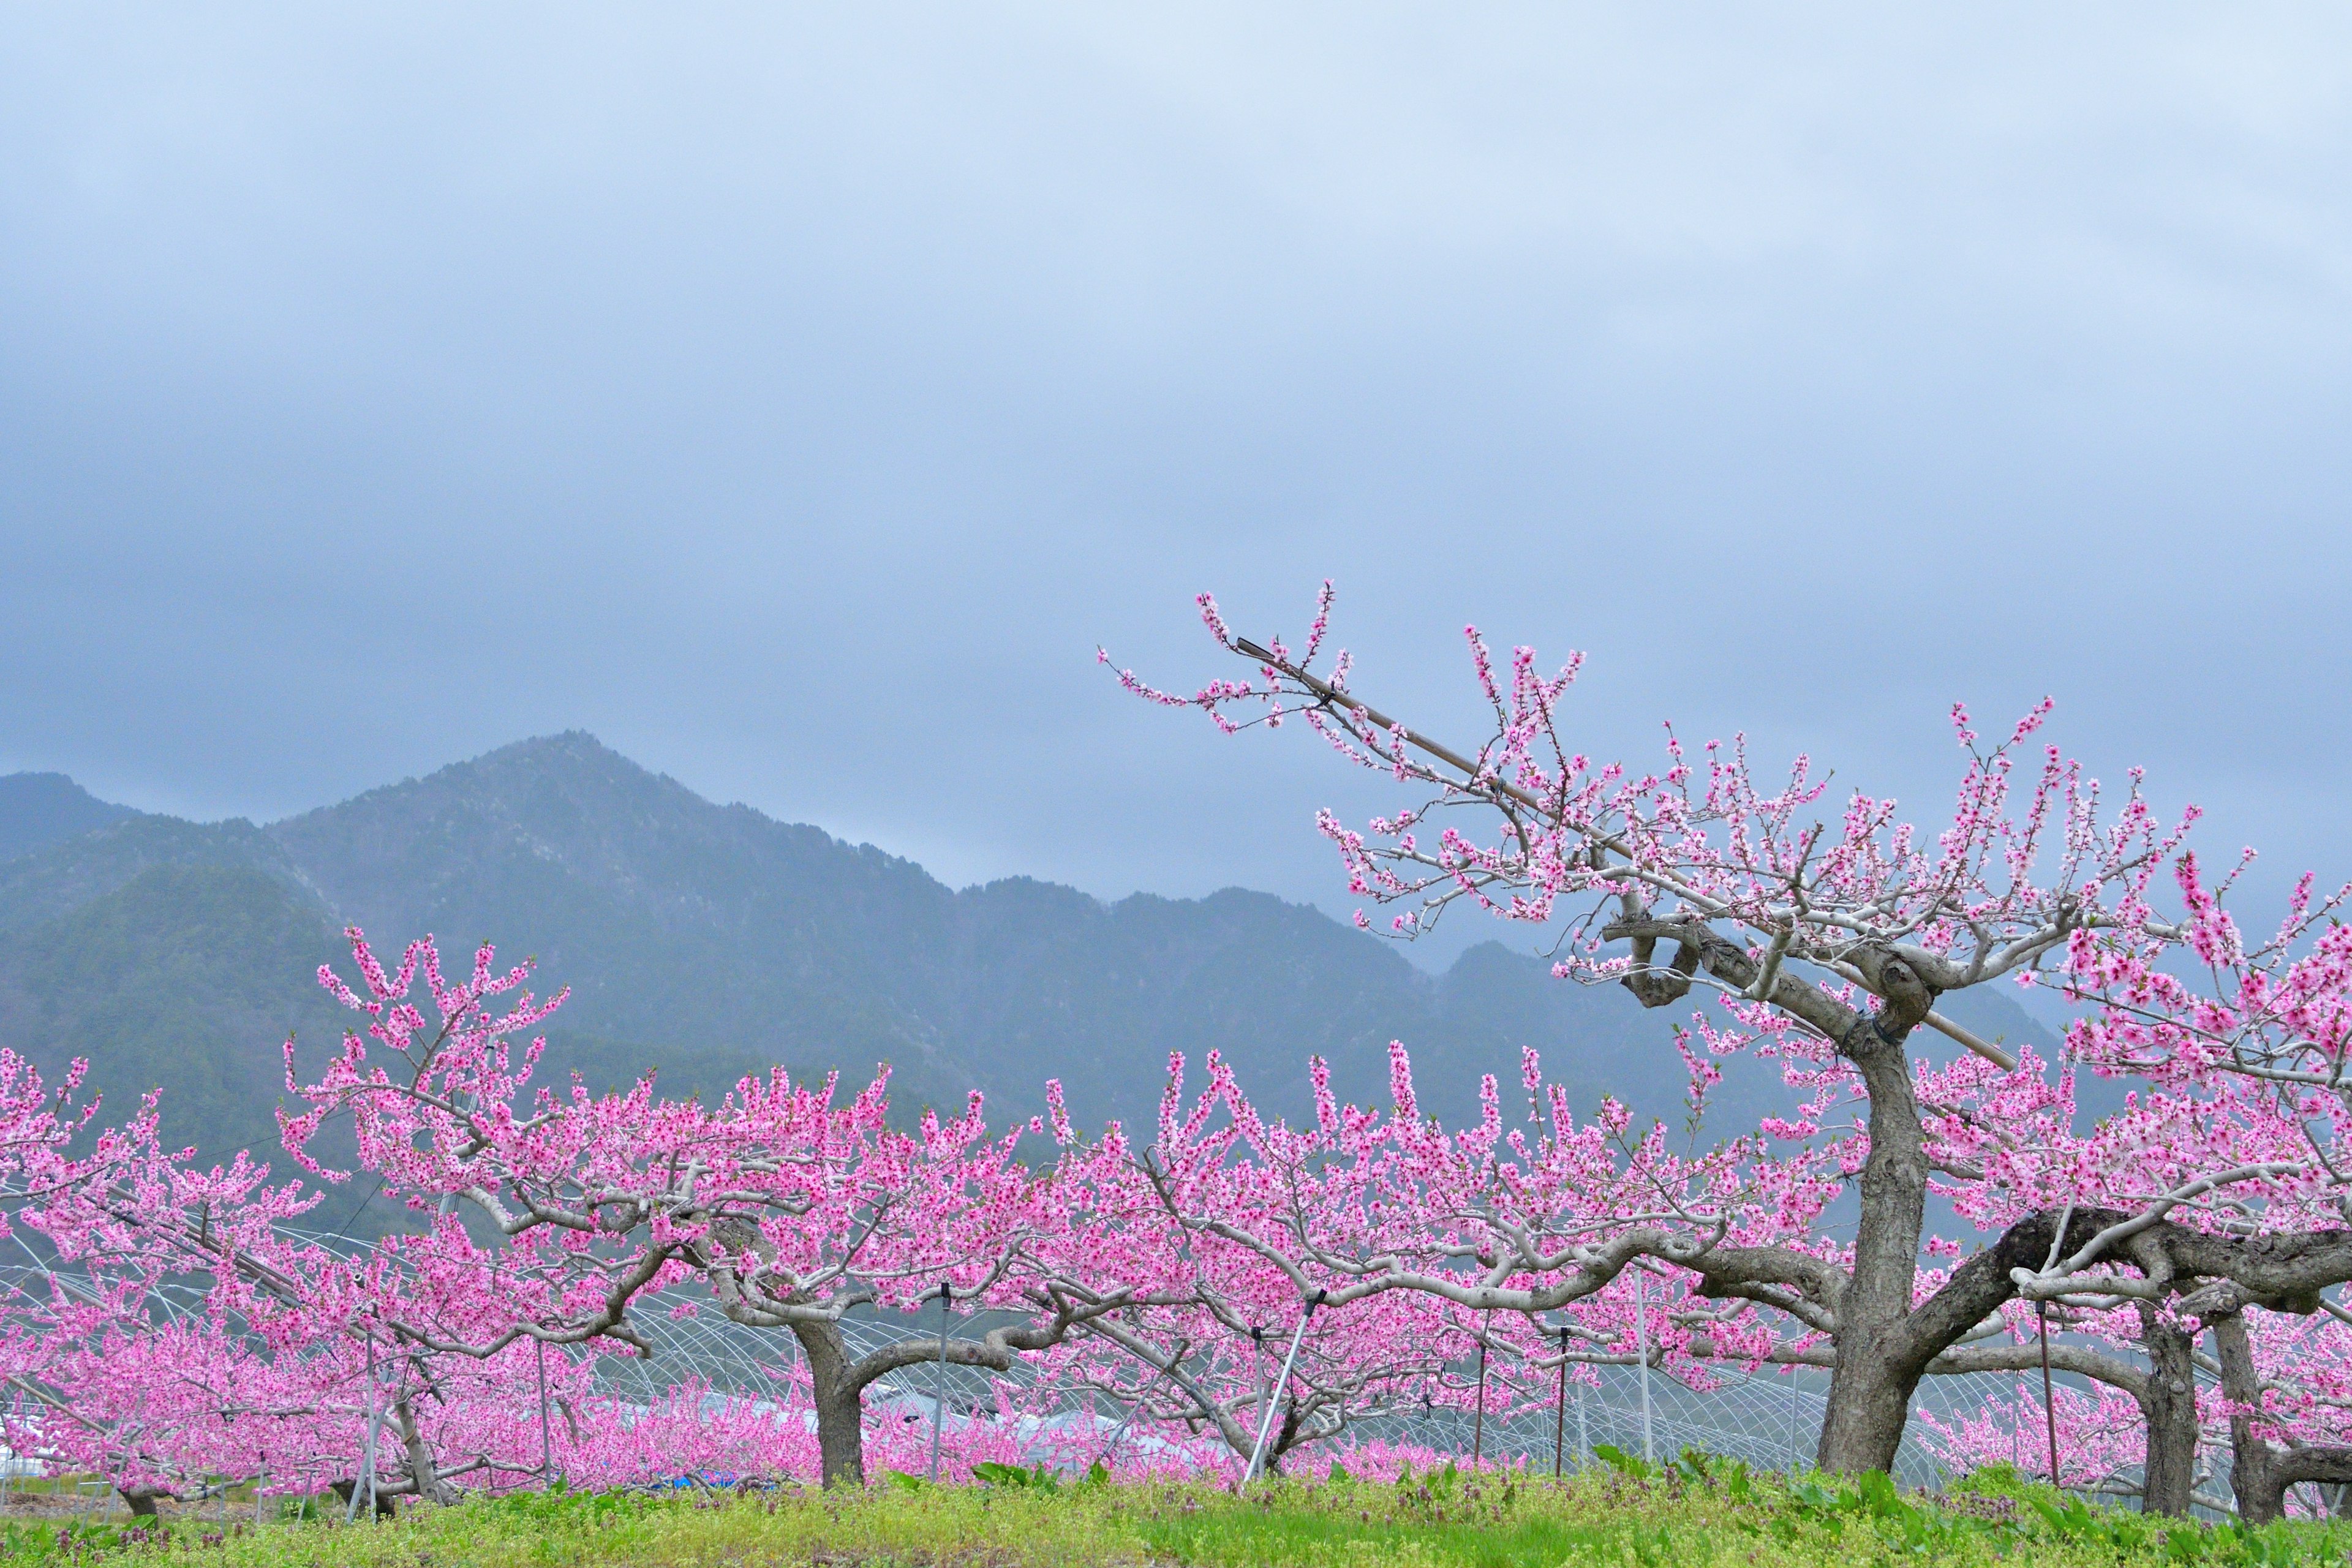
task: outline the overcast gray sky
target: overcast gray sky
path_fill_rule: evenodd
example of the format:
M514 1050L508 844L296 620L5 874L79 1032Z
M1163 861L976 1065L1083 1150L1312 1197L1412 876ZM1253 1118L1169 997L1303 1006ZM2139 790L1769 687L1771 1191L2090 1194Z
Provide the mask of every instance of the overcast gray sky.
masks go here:
M1430 731L1475 736L1460 626L1591 659L1575 711L1593 751L1649 755L1660 719L1833 762L1843 780L1933 805L1954 773L1943 710L1965 699L1990 723L2054 694L2058 737L2108 776L2144 761L2160 797L2208 805L2214 845L2349 875L2346 496L2352 269L2352 25L2339 6L1613 7L694 7L562 6L7 7L0 38L0 767L61 768L112 799L197 816L278 816L534 733L578 726L699 790L910 854L954 882L1024 870L1108 894L1253 885L1347 907L1311 812L1387 805L1293 734L1238 741L1124 700L1093 662L1096 644L1169 684L1221 673L1189 600L1213 587L1244 632L1299 631L1317 581L1335 576L1361 689Z

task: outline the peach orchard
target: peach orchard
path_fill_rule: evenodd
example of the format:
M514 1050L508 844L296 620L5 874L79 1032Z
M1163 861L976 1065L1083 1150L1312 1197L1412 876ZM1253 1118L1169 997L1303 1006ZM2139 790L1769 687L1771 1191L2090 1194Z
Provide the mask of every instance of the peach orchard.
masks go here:
M563 1003L484 946L454 975L429 936L383 957L354 929L348 967L320 974L355 1027L314 1081L286 1053L285 1169L247 1159L211 1169L166 1146L153 1099L119 1123L0 1051L0 1218L47 1270L6 1300L7 1446L55 1471L101 1475L138 1510L234 1477L362 1509L487 1488L635 1486L704 1470L862 1485L885 1469L963 1480L997 1463L1254 1477L1525 1456L1445 1455L1369 1435L1387 1412L1555 1407L1601 1367L1638 1364L1701 1391L1728 1371L1827 1380L1815 1464L1833 1473L1887 1469L1915 1426L1953 1467L2016 1458L2069 1485L2126 1488L2153 1513L2218 1501L2261 1521L2352 1479L2352 1316L2332 1293L2352 1278L2351 935L2308 877L2254 929L2231 912L2244 856L2218 868L2126 778L2115 791L2040 739L2047 704L1988 741L1957 708L1951 810L1923 822L1864 792L1834 795L1809 758L1768 776L1738 743L1666 742L1646 763L1590 757L1562 738L1576 661L1551 672L1468 633L1469 668L1493 720L1475 746L1452 747L1360 698L1348 654L1328 657L1328 587L1300 647L1238 638L1204 595L1202 619L1238 675L1173 693L1118 671L1131 693L1241 732L1286 728L1401 793L1392 816L1322 823L1369 927L1408 939L1454 906L1545 933L1562 984L1615 985L1671 1018L1699 1110L1733 1057L1766 1062L1788 1089L1783 1112L1683 1141L1611 1101L1578 1107L1528 1051L1513 1081L1483 1080L1476 1124L1448 1128L1422 1112L1405 1046L1394 1046L1385 1104L1341 1104L1314 1060L1310 1124L1261 1115L1225 1060L1172 1061L1155 1126L1074 1127L1048 1084L1045 1116L998 1125L975 1096L959 1115L892 1116L887 1070L861 1088L751 1077L717 1104L541 1081L539 1026ZM651 1311L710 1312L775 1342L769 1387L713 1390L677 1372L660 1398L623 1400L597 1369L647 1353ZM2048 987L2075 1010L2059 1061L1983 1040L1944 1009L1955 993L1990 985ZM875 1391L905 1387L928 1362L1003 1375L994 1409L879 1420ZM373 1245L330 1245L303 1227L325 1192L376 1184L412 1221ZM1923 1379L2044 1369L2011 1404L1921 1421ZM2084 1074L2124 1080L2122 1110L2095 1119L2076 1108ZM848 1330L876 1314L938 1326L873 1347ZM1101 1415L1083 1425L1024 1419L1076 1399Z

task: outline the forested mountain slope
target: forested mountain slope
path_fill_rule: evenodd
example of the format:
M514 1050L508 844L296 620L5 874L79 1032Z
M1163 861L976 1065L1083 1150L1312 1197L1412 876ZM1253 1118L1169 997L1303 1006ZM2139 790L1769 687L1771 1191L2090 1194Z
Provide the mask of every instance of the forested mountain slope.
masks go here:
M1061 1077L1080 1122L1150 1124L1169 1051L1223 1050L1271 1110L1306 1114L1305 1058L1326 1055L1343 1096L1384 1101L1386 1042L1402 1037L1414 1053L1425 1108L1451 1119L1475 1118L1476 1074L1496 1072L1512 1104L1521 1045L1535 1045L1587 1111L1606 1093L1679 1123L1684 1078L1666 1015L1644 1015L1622 991L1554 982L1540 958L1488 942L1433 977L1385 943L1311 909L1235 889L1194 900L1137 895L1108 905L1070 889L1021 878L952 890L911 862L739 805L715 805L577 732L530 741L282 822L194 824L73 800L53 784L0 780L0 846L26 846L0 867L0 1038L50 1068L86 1054L96 1083L118 1100L162 1086L172 1132L210 1152L275 1147L280 1044L292 1030L305 1057L331 1047L349 1020L318 991L311 972L343 954L338 929L355 921L387 946L430 930L449 949L494 939L505 956L535 955L545 985L573 988L551 1036L550 1068L606 1085L655 1067L670 1090L717 1095L744 1071L895 1068L899 1104L958 1104L975 1087L1003 1113L1037 1109L1045 1078ZM1981 1031L2050 1046L2048 1033L2005 998L1988 997L1963 1015ZM1748 1069L1717 1091L1723 1125L1782 1094L1769 1071Z

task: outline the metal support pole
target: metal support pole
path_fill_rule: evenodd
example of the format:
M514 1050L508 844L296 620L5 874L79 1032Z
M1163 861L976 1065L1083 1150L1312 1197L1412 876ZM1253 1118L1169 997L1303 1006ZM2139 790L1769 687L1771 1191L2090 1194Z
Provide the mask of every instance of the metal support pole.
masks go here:
M359 1475L355 1477L346 1519L346 1525L354 1522L359 1513L363 1485L372 1519L374 1506L374 1474L378 1395L373 1335L366 1338L367 1367L367 1415L362 1467Z
M1253 1343L1253 1384L1259 1408L1257 1414L1262 1422L1265 1406L1268 1398L1263 1352L1264 1325L1254 1325L1251 1330Z
M2048 1436L2051 1483L2054 1487L2062 1485L2054 1418L2054 1398L2048 1342L2047 1301L2038 1301L2037 1305L2041 1347L2041 1360L2045 1398L2045 1414Z
M380 1470L380 1455L383 1424L380 1391L373 1391L372 1395L378 1406L369 1432L366 1458L367 1511L372 1522L375 1520L379 1504L378 1489Z
M1277 1389L1286 1389L1304 1335L1314 1311L1328 1292L1318 1289L1306 1304L1299 1319L1288 1353L1284 1362L1277 1384ZM1259 1429L1243 1479L1244 1484L1255 1478L1272 1429L1275 1412L1275 1398L1270 1395L1265 1401Z
M1559 1369L1559 1387L1556 1415L1555 1447L1555 1479L1559 1479L1563 1468L1564 1431L1568 1374L1568 1362L1567 1355L1569 1331L1565 1324L1559 1329L1561 1359Z
M1488 1351L1482 1332L1479 1343L1475 1414L1474 1430L1473 1470L1479 1468L1483 1457L1484 1395L1486 1379Z
M1135 1398L1129 1405L1095 1462L1107 1468L1109 1460L1125 1432L1141 1408L1143 1400L1160 1379L1167 1375L1168 1368L1162 1367L1155 1374L1154 1378L1142 1386Z
M366 1437L365 1460L366 1504L368 1516L373 1523L376 1515L379 1457L382 1430L381 1393L373 1363L372 1341L369 1373L371 1415ZM355 1499L359 1490L355 1486Z
M938 1367L935 1382L934 1415L930 1458L929 1479L935 1484L939 1479L942 1421L946 1396L948 1327L949 1310L951 1300L951 1287L943 1280L939 1289L941 1310L939 1346Z
M1789 1370L1789 1381L1791 1393L1789 1413L1789 1433L1790 1473L1792 1477L1801 1469L1802 1462L1799 1445L1801 1426L1801 1396L1796 1368L1792 1365Z
M546 1341L536 1339L539 1414L542 1442L541 1484L543 1491L551 1490L551 1437L550 1423L545 1362Z
M1645 1462L1654 1462L1652 1407L1650 1389L1650 1357L1646 1329L1644 1279L1637 1273L1635 1287L1637 1333L1640 1353L1640 1387L1643 1458Z
M1592 1452L1587 1418L1586 1398L1584 1387L1580 1383L1577 1390L1577 1407L1579 1417L1580 1445L1580 1469Z

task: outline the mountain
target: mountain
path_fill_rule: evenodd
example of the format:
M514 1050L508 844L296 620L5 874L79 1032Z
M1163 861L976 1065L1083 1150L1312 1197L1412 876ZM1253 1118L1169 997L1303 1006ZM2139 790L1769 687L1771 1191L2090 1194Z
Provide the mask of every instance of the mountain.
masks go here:
M976 1087L999 1114L1039 1110L1045 1079L1059 1076L1080 1123L1151 1124L1169 1055L1223 1051L1267 1110L1309 1115L1305 1060L1327 1057L1342 1097L1384 1103L1390 1038L1411 1047L1424 1108L1452 1121L1476 1117L1478 1074L1496 1073L1508 1110L1517 1100L1519 1047L1533 1045L1587 1113L1604 1093L1679 1124L1685 1080L1667 1014L1644 1014L1622 989L1559 983L1542 959L1494 942L1467 951L1443 976L1421 973L1395 947L1306 907L1237 889L1191 900L1140 894L1108 904L1067 888L1020 877L953 890L911 862L739 805L717 805L577 732L533 740L275 824L195 824L111 807L59 816L56 787L0 780L0 842L34 846L0 866L0 1037L51 1069L79 1053L110 1097L163 1087L167 1127L210 1152L273 1148L284 1039L314 1062L352 1021L315 984L317 964L348 959L338 931L356 922L385 947L431 931L450 949L492 939L505 956L533 954L542 985L572 988L550 1031L547 1070L608 1086L656 1068L667 1092L719 1095L744 1072L894 1069L894 1103L956 1107ZM1979 1031L2052 1047L2048 1032L2002 995L1956 997L1953 1012ZM1709 1119L1726 1126L1786 1097L1770 1068L1737 1061Z
M0 777L0 863L10 861L137 814L128 808L98 800L64 774L52 773L22 773Z

